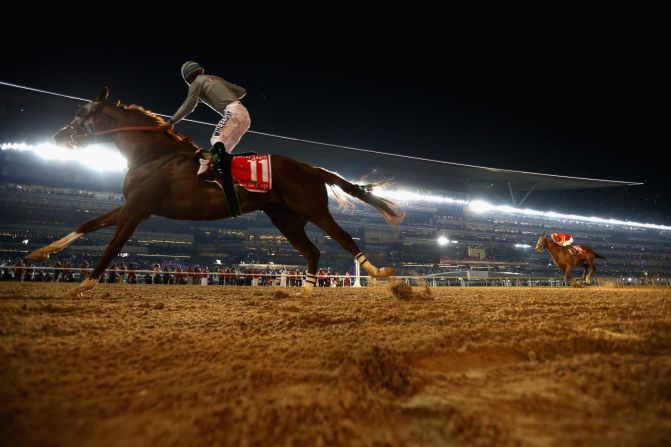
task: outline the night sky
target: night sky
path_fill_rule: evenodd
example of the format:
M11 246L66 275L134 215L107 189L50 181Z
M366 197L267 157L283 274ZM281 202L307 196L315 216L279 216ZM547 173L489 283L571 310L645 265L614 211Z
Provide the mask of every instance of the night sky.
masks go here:
M596 34L588 37L576 35L496 37L478 40L466 34L458 38L409 38L398 34L395 41L378 35L361 41L332 39L309 45L303 40L223 49L221 45L165 45L160 43L74 46L65 42L45 48L5 48L0 80L91 98L105 85L111 88L112 98L142 105L159 113L172 114L185 98L187 87L178 72L183 61L196 60L208 71L245 87L249 93L243 101L252 115L252 130L369 149L470 164L563 175L646 182L646 186L548 196L548 200L576 203L577 208L621 217L667 224L671 222L671 198L660 156L668 150L668 77L663 68L662 43L649 34L623 34ZM189 118L215 122L219 116L202 104Z

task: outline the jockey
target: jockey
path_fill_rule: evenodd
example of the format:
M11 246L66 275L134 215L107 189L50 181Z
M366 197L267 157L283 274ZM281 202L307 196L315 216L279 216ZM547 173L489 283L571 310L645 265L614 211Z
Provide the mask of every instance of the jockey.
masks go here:
M217 124L210 140L213 147L210 152L211 156L211 164L201 159L201 167L198 172L198 178L212 181L218 176L221 180L221 186L224 192L231 217L238 216L240 212L238 200L230 173L230 169L232 157L231 153L243 135L250 127L250 117L247 110L240 101L246 94L246 90L217 76L204 74L204 69L197 62L187 61L181 66L181 74L189 86L187 98L172 117L168 120L168 124L173 125L180 121L194 110L200 100L222 115L222 119Z
M552 239L557 245L562 246L570 246L574 241L571 235L562 233L552 233L551 236Z
M206 104L214 110L223 116L217 125L210 140L212 146L211 153L213 163L216 169L224 153L230 154L250 126L250 117L247 110L240 101L246 94L246 90L217 76L204 74L204 69L197 62L187 61L181 66L181 73L184 79L189 86L187 98L175 113L168 121L169 125L174 125L191 113L200 101ZM211 179L207 174L200 177Z

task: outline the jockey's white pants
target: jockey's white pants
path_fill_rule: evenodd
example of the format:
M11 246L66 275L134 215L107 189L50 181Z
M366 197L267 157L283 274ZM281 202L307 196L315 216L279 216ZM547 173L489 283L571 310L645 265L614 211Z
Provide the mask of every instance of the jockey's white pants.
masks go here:
M563 246L570 246L574 241L572 237L566 241L561 245Z
M244 134L250 127L251 121L248 111L239 101L235 101L226 106L224 115L215 128L210 141L211 145L220 142L224 144L227 153L231 153Z

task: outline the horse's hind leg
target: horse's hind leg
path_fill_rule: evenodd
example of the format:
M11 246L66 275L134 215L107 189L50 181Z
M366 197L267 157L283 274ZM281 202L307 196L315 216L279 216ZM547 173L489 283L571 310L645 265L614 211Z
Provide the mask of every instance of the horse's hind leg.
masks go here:
M341 228L333 218L330 213L326 205L323 213L317 218L312 221L329 235L334 240L340 244L344 249L351 253L364 270L373 278L384 278L395 275L395 270L391 268L378 268L371 263L361 251L358 246L353 240L350 235Z
M303 296L310 296L316 281L316 275L320 254L319 250L310 240L306 234L304 229L307 219L299 216L288 209L278 206L272 206L264 209L264 210L278 230L284 235L294 248L300 252L302 256L306 258L308 265L307 273L303 290Z
M334 220L329 211L328 204L328 197L323 178L312 175L301 176L300 188L297 183L283 185L284 191L283 197L288 207L296 214L304 217L315 224L354 256L361 266L371 277L382 278L394 275L395 271L389 268L378 269L365 257L349 234L344 231ZM312 194L305 193L310 190Z
M585 280L585 284L590 284L591 282L591 278L596 271L596 269L593 263L588 263L588 264L585 268L585 275L586 273ZM589 269L589 274L588 272Z
M121 206L110 211L101 216L90 220L81 225L74 231L59 240L52 243L47 246L34 251L24 257L27 259L37 261L43 261L49 258L50 253L55 253L61 251L86 234L96 231L101 228L116 225L117 219L123 206Z

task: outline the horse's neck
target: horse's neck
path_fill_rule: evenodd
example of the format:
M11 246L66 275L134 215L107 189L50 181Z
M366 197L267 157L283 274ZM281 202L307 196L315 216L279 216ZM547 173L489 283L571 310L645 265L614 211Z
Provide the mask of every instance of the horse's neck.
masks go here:
M119 127L151 126L157 126L158 124L155 118L135 110L117 110L116 113L110 113L115 118L117 123L116 126Z
M176 140L164 133L147 132L143 133L133 132L125 132L118 134L115 140L116 145L120 151L128 161L129 168L133 165L142 164L160 159L165 160L166 158L181 157L185 159L192 159L194 150L191 145Z

